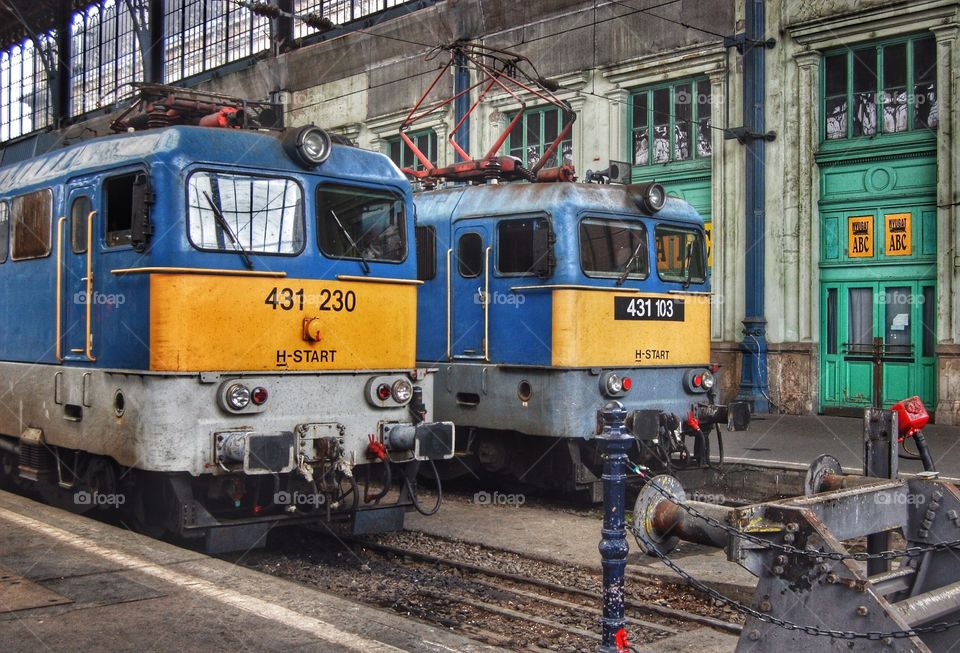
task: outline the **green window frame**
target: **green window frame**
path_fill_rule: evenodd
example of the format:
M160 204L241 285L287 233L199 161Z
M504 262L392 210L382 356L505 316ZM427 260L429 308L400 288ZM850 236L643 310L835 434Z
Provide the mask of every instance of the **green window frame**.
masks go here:
M712 157L711 86L709 79L705 77L683 79L637 89L631 93L628 110L629 143L631 148L631 162L636 166L650 166L682 161L693 161Z
M937 68L937 48L934 36L927 33L847 47L824 53L821 68L821 141L829 141L856 138L870 138L897 133L937 130L938 124Z
M424 170L424 165L415 155L413 151L400 136L388 138L388 154L398 167L414 170ZM428 159L433 166L437 165L438 140L435 130L429 129L406 134Z
M507 143L508 154L520 159L525 167L530 168L537 164L547 148L567 125L566 113L558 107L544 107L537 109L530 109L525 112L520 122L511 130ZM560 165L573 165L572 139L569 134L558 146L558 150L544 166L553 167ZM516 117L516 112L508 116L510 122Z

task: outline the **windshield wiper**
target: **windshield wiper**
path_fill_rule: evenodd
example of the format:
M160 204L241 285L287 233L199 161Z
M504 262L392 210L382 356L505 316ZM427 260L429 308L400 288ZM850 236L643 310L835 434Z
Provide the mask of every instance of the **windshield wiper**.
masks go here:
M617 279L615 285L618 287L623 285L630 272L630 269L638 257L645 243L644 239L640 239L636 248L626 263L623 270Z
M694 243L692 241L687 244L687 249L684 264L684 279L683 288L687 288L691 285L692 265L691 265L694 249Z
M340 229L350 244L356 252L361 264L363 270L365 274L370 274L370 266L357 244L351 236L349 232L336 214L332 209L329 209L330 214L332 215Z
M226 232L235 248L241 256L245 265L249 270L253 270L253 264L245 249L241 245L238 238L233 232L226 219L219 207L215 204L207 191L203 191L204 196L212 210L218 224L224 232Z

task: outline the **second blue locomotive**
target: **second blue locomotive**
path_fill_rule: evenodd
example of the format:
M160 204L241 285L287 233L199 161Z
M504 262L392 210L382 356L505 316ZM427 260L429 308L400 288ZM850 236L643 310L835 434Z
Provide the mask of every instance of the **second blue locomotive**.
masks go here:
M436 387L436 414L461 428L461 462L450 467L451 474L470 470L563 492L583 491L598 501L600 458L594 439L597 409L611 399L619 400L627 408L641 458L662 469L709 463L708 430L734 415L737 428L745 427L747 407L716 405L717 368L710 363L710 284L702 219L685 201L666 196L660 184L626 186L573 183L519 183L460 186L416 194L419 277L424 281L419 312L417 357L421 364L440 367Z

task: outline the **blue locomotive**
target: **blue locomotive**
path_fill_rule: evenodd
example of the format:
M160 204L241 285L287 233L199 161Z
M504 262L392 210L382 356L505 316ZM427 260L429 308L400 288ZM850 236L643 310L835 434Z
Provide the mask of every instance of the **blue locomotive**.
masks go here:
M277 108L167 87L144 87L144 97L117 121L124 133L87 140L0 168L0 402L0 482L36 489L46 498L83 510L99 507L122 508L150 532L205 538L209 550L255 546L277 522L327 522L356 533L399 528L406 510L417 503L414 482L417 464L453 455L453 425L432 421L432 376L415 361L417 287L411 186L386 156L334 143L319 127L268 129Z
M465 185L416 193L419 276L424 281L419 319L417 356L421 364L438 366L436 414L458 425L460 464L446 463L448 474L475 472L565 492L582 492L599 501L600 456L594 442L597 408L616 398L629 410L628 426L638 438L639 458L660 469L709 464L709 433L715 424L730 422L743 429L750 416L744 404L716 405L717 367L710 363L710 284L702 219L687 202L666 195L660 184L517 183Z

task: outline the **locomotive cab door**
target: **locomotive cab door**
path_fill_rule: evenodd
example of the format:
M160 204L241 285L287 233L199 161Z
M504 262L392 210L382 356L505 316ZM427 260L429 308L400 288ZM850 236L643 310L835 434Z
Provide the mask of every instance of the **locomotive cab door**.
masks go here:
M58 226L58 291L60 295L60 311L58 315L59 345L59 358L63 360L93 362L95 358L93 352L92 313L96 299L92 275L96 241L94 236L97 232L95 223L98 215L96 208L97 195L94 187L75 187L70 189L67 199L65 216L60 219Z
M489 360L488 343L489 318L487 297L489 293L490 275L490 241L487 228L483 222L478 220L457 221L454 231L454 244L451 291L452 324L451 329L451 351L453 358Z

